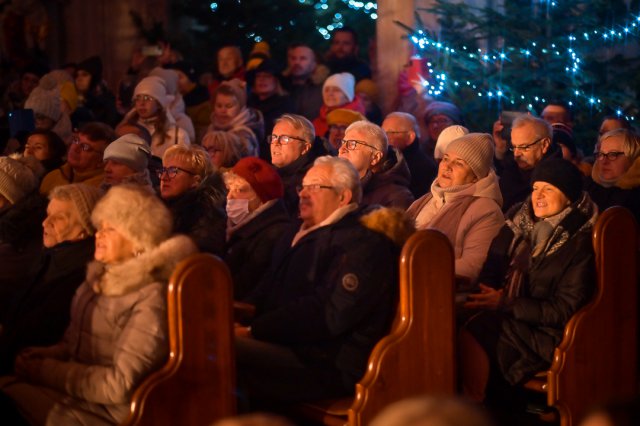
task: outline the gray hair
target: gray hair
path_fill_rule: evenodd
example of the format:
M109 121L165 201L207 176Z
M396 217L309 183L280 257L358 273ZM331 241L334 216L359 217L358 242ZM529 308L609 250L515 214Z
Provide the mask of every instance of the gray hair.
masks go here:
M553 134L553 130L551 124L542 119L535 117L531 115L522 115L515 119L512 124L512 130L518 128L524 127L528 125L532 126L534 130L537 139L544 138L548 138L552 141Z
M418 123L415 117L411 114L404 112L396 111L388 114L385 118L385 120L388 118L396 118L404 120L410 124L416 136L416 139L420 139L420 128Z
M600 137L596 146L596 150L599 150L602 142L606 139L613 137L623 137L623 150L625 155L632 164L640 155L640 138L633 130L622 128L609 131Z
M388 149L388 137L381 127L368 121L360 120L362 121L357 121L348 126L345 132L354 131L358 131L364 133L366 136L366 142L371 144L383 153L383 157L385 157Z
M315 137L315 130L313 124L306 118L300 115L292 114L284 114L275 121L274 126L281 122L286 122L293 126L297 130L302 130L302 138L306 140L309 144L313 144Z
M317 158L314 162L314 166L321 165L329 165L331 168L331 185L339 189L349 189L352 193L352 202L356 202L359 205L362 200L362 188L360 179L358 173L352 164L346 159L327 155Z

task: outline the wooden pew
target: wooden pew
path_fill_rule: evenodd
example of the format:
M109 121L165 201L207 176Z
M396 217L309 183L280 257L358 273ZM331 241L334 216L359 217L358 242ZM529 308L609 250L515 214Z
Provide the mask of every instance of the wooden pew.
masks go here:
M365 375L356 386L354 398L309 403L296 406L296 413L305 418L326 425L345 425L356 426L367 425L388 404L409 397L428 393L444 395L454 395L456 388L455 363L454 257L449 240L437 230L426 230L415 233L403 247L399 264L399 299L398 310L391 331L373 348Z
M637 234L635 220L629 211L620 207L613 207L603 212L594 227L593 242L596 258L597 292L592 302L577 312L566 325L563 339L555 351L553 362L549 370L540 374L524 385L528 389L546 393L548 405L556 408L560 415L560 426L577 425L587 410L595 404L604 403L612 399L631 397L636 394L637 376L636 354L637 348L637 279L636 268Z
M124 425L208 425L218 419L236 414L235 384L235 364L233 330L232 281L226 265L217 257L207 254L195 254L182 261L173 273L168 285L168 319L170 354L165 365L145 379L133 395L130 414Z

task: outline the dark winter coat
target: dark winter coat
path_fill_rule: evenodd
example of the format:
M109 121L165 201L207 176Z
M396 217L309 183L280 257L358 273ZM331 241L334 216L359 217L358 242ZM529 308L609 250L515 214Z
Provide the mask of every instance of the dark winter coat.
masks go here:
M252 301L257 302L257 315L251 326L252 334L257 339L285 345L293 349L304 363L339 369L346 389L352 388L364 373L369 354L376 342L387 333L394 311L397 287L397 250L389 238L363 226L360 222L360 212L355 210L333 224L318 228L304 236L291 248L291 242L299 229L296 225L286 232L276 247L270 271L260 285Z
M240 300L246 297L257 285L269 267L274 246L282 235L283 231L291 225L291 220L286 210L282 200L278 200L276 203L233 232L227 242L224 260L230 269L234 286L234 299Z
M356 82L366 78L371 78L372 76L369 65L355 56L350 56L345 58L338 58L332 57L327 60L326 64L330 70L330 74L333 74L345 72L352 74L355 78Z
M42 223L46 215L47 199L39 194L33 194L24 198L0 214L0 315L4 313L10 301L17 293L21 285L28 281L28 277L33 271L33 266L37 263L39 255L42 249Z
M376 204L386 207L395 207L405 210L412 204L415 199L409 188L411 177L409 169L402 155L394 148L390 147L385 161L380 171L373 173L368 172L362 180L363 194L362 205L372 205Z
M420 143L416 140L415 142L407 146L402 153L409 169L411 177L409 188L416 199L429 192L432 183L437 175L438 168L434 160L426 155L420 148Z
M25 282L2 318L3 331L0 337L0 374L7 374L13 370L15 355L21 350L27 347L52 345L60 340L69 321L71 301L79 285L85 280L86 265L93 257L95 241L92 237L75 242L64 242L45 250L35 271L35 277L29 282Z
M223 180L217 172L208 177L198 186L173 199L166 200L167 205L171 211L174 219L174 232L188 235L193 239L200 251L212 253L222 257L224 253L226 222L226 215L224 207L226 199Z
M565 325L574 314L589 301L595 288L595 267L591 233L598 211L586 195L581 201L572 205L571 210L560 222L549 239L543 252L537 257L529 257L528 270L518 295L505 306L505 317L498 339L495 358L505 379L512 384L522 383L536 373L549 367L555 348L561 341ZM499 276L505 277L510 263L509 252L503 249L514 245L514 226L523 229L532 228L534 222L529 198L495 239L480 277L480 281L495 285Z
M288 78L283 78L282 82L284 87L289 93L293 102L293 112L296 114L301 115L312 121L317 117L323 104L322 91L322 81L317 84L310 79L304 85L293 85Z

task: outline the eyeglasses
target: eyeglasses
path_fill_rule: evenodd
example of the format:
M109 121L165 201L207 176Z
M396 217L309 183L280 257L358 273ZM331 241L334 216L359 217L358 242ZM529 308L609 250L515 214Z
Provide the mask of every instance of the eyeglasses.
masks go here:
M163 167L158 169L157 171L157 175L160 180L165 173L170 180L171 179L175 178L179 171L192 175L196 174L192 172L182 168L175 166L171 166L169 167Z
M625 154L624 152L616 151L612 151L605 153L597 151L593 153L596 160L601 161L605 159L605 158L610 161L614 161L620 156Z
M267 135L266 139L267 143L272 144L278 143L278 144L282 145L286 145L290 143L291 141L295 140L303 142L308 142L304 139L287 135L280 135L270 134L272 135Z
M508 149L513 152L517 150L527 153L531 148L533 146L545 139L549 139L547 137L543 137L538 139L531 143L523 145L516 146L512 146Z
M141 95L137 95L132 98L133 103L140 102L148 102L155 101L155 100L152 96L148 95L140 94Z
M296 188L298 195L305 189L310 193L317 193L322 189L336 189L334 188L336 187L332 186L317 184L311 184L309 185L297 185Z
M340 147L344 146L348 150L355 150L358 144L366 146L374 150L374 151L378 151L379 150L375 147L362 141L356 140L346 140L344 139L340 141Z
M82 151L85 152L102 152L100 151L95 149L90 145L86 143L81 142L79 138L75 135L72 139L71 144L79 146Z

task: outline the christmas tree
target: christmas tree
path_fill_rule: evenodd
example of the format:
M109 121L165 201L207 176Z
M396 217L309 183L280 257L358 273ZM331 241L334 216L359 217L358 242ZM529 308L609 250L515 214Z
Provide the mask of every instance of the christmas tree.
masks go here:
M502 110L540 111L547 102L559 100L571 106L574 115L576 141L585 148L590 148L595 141L595 128L603 115L615 114L633 120L638 112L637 97L640 87L638 38L640 34L640 17L630 12L638 9L638 1L580 0L508 0L499 8L478 8L465 3L437 0L433 8L416 10L416 28L405 27L419 54L429 61L430 69L425 84L425 95L450 100L463 108L469 128L491 130L491 124ZM438 36L424 25L419 16L423 13L437 14L441 28Z

